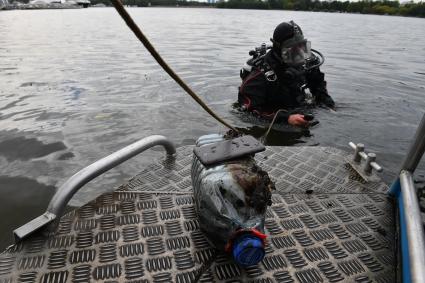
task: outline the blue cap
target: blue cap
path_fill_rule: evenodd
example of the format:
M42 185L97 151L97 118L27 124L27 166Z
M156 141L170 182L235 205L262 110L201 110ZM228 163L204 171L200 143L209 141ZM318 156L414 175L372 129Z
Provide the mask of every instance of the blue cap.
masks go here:
M248 266L255 265L260 262L264 258L265 252L262 240L256 236L251 234L243 234L236 239L233 244L233 249L232 251L233 257L236 263L244 267Z

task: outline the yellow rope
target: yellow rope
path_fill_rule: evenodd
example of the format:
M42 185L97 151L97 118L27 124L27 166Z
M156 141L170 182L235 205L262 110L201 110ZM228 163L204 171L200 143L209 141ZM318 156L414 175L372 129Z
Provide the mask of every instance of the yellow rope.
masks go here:
M127 12L120 1L121 0L111 0L112 3L117 11L128 26L151 54L163 69L186 91L202 108L218 121L233 131L238 132L238 130L230 125L215 114L194 92L178 75L174 72L162 58L136 24L131 17Z

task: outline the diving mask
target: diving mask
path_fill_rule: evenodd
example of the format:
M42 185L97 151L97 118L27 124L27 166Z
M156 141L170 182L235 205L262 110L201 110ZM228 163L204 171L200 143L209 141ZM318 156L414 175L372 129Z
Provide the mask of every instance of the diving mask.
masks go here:
M282 46L281 51L281 57L283 62L288 65L295 66L303 65L307 59L311 57L311 42L306 40L303 40L289 46Z

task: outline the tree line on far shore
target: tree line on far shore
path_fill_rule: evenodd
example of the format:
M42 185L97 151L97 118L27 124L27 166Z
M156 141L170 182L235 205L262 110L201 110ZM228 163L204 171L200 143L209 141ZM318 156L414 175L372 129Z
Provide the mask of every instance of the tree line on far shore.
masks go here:
M419 17L425 17L425 3L423 2L416 3L412 2L401 4L397 1L377 1L363 0L355 2L343 1L293 0L268 0L264 1L258 0L230 0L226 2L220 2L215 5L219 8L248 9L278 9L287 10L310 11L340 12L368 14L389 15L395 15Z
M411 2L401 4L397 1L389 1L385 0L381 1L365 0L361 0L356 2L344 1L334 1L304 0L231 0L225 1L221 0L216 3L199 2L193 1L169 0L124 0L124 5L136 6L140 7L157 6L204 6L220 8L241 9L266 9L306 11L315 11L332 12L351 13L389 15L394 15L418 17L425 17L425 2L421 2L417 3ZM110 0L91 0L92 5L100 3L110 6Z

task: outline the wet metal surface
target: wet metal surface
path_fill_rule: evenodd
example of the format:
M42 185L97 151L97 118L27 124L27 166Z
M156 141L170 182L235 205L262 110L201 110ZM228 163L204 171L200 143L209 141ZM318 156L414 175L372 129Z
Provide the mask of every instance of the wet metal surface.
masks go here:
M194 153L198 158L203 165L211 165L243 157L247 155L254 154L265 150L265 146L252 136L246 135L245 136L239 137L234 138L203 145L204 146L196 147L194 149Z
M267 172L275 183L277 191L281 193L384 193L389 189L383 182L367 184L346 162L345 158L348 154L343 151L334 148L320 147L267 147L265 152L257 153L255 157L258 165ZM149 165L138 175L122 186L119 190L161 191L168 192L180 191L185 192L191 191L190 167L193 149L190 145L178 149L178 159L174 160L167 160Z
M270 148L257 157L264 167L271 166L283 172L271 174L277 185L277 193L272 196L273 203L266 214L266 233L269 237L265 257L259 265L244 269L237 266L224 254L211 248L199 228L190 185L179 189L190 176L190 164L192 147L184 147L179 150L175 162L167 161L152 165L150 178L145 171L136 177L118 191L104 195L63 217L58 232L49 238L37 237L12 247L0 256L0 282L111 282L194 282L197 278L201 282L383 282L395 282L395 251L394 208L391 200L385 197L386 185L371 187L359 181L345 165L340 151L317 147L303 148ZM157 178L162 175L162 187ZM312 186L304 185L308 180Z

